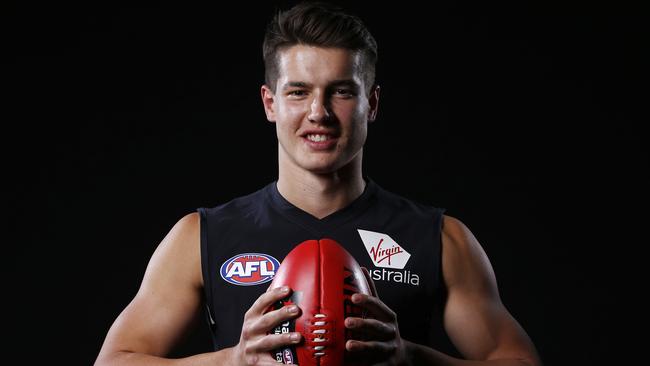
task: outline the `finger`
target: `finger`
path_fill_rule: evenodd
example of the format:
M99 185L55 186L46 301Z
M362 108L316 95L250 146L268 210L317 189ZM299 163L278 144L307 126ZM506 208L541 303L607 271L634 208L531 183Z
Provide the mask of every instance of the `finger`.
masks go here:
M254 365L258 366L276 366L278 365L278 361L276 361L272 356L271 359L267 361L268 360L259 361Z
M291 319L298 317L300 313L300 308L296 305L287 305L279 309L271 311L251 321L249 328L250 334L265 334L267 333L280 324Z
M282 287L276 288L268 291L264 293L255 301L246 314L247 317L259 315L264 313L271 305L280 300L286 297L290 294L291 290L288 286L284 286Z
M267 366L278 366L278 361L268 352L264 352L262 353L254 353L248 354L243 358L245 358L244 362L246 365Z
M271 356L270 360L260 360L255 363L250 363L258 366L276 366L278 365L278 361L277 361L272 357Z
M345 346L348 351L353 352L362 352L366 354L371 355L374 357L381 357L392 353L395 351L395 347L392 342L366 341L348 340Z
M354 317L345 318L345 327L365 335L369 335L372 340L386 341L389 340L394 339L397 333L394 325L374 319L365 319Z
M371 277L369 272L366 267L361 267L362 270L370 287L371 293L373 296L378 297L378 295L374 281Z
M352 302L357 305L368 311L373 317L379 320L388 321L395 321L396 317L395 313L377 297L371 296L364 294L356 293L351 296Z
M246 348L246 353L260 353L269 352L276 349L289 345L294 345L300 342L302 338L300 333L296 332L284 334L272 334L266 335L255 340L247 343Z

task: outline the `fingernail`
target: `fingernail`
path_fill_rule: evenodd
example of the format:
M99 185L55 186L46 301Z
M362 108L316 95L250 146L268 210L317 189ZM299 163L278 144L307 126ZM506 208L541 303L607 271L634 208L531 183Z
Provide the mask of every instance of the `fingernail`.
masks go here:
M300 333L291 333L290 335L290 339L295 342L296 341L300 340Z
M360 295L356 294L353 294L351 300L352 298L352 302L357 303L361 302L362 298Z
M293 313L297 313L298 311L298 307L294 305L290 306L289 306L287 310L289 311L287 312Z
M355 344L355 342L350 340L349 339L346 343L346 349L351 351L354 350Z
M281 292L286 293L289 291L289 287L287 286L282 286L280 290Z

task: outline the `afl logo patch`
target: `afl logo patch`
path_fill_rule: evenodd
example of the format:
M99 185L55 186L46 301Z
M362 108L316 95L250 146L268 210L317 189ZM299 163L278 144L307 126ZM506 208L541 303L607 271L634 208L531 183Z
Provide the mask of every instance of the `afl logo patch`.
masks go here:
M250 286L265 283L271 281L280 265L278 260L269 255L260 253L246 253L239 254L229 259L223 263L220 269L220 275L226 281L232 284L242 286Z

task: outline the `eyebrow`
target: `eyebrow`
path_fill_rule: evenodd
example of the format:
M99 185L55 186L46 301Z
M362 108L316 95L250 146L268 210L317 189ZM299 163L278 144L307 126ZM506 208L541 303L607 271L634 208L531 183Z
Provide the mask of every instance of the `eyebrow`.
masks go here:
M328 86L329 88L334 87L341 86L356 87L360 86L352 79L343 79L339 80L335 80L331 82ZM293 87L300 88L308 88L313 86L312 84L300 81L289 81L283 85L282 90L286 90Z
M330 86L335 86L333 87L340 86L345 86L353 88L356 88L360 86L359 84L352 79L343 79L341 80L336 80L331 83Z
M304 82L296 81L290 81L286 83L285 83L282 89L285 90L286 90L293 87L304 88L311 86L312 85Z

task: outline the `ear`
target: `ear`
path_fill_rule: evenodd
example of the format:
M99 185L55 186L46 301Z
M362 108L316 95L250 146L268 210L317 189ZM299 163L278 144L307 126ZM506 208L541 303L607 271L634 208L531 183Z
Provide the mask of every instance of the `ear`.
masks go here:
M379 100L380 92L380 86L375 84L372 88L368 98L369 105L368 116L368 121L373 122L376 118L378 111Z
M269 122L275 122L276 118L275 119L274 104L274 94L270 88L266 85L262 85L261 90L261 96L266 116Z

